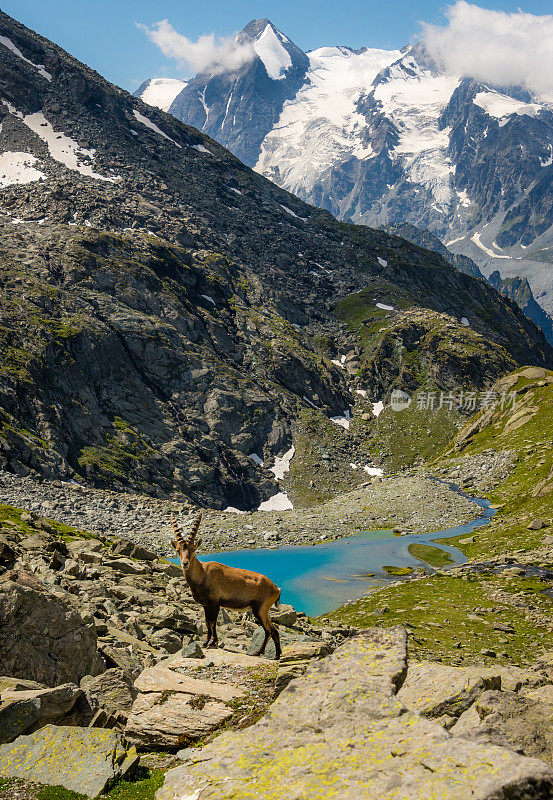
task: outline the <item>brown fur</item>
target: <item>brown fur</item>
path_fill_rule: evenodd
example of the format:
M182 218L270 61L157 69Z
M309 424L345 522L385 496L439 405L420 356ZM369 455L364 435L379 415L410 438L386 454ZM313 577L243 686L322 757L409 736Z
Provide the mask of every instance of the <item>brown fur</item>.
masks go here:
M264 642L254 655L263 655L269 636L274 640L278 659L281 652L279 632L270 620L269 609L280 599L280 590L267 576L247 570L234 568L215 562L200 563L195 554L201 544L201 539L196 542L195 538L202 518L201 512L196 519L188 539L184 539L171 515L172 523L176 538L172 543L179 556L184 575L194 598L204 609L208 634L205 647L218 647L216 625L220 607L243 610L249 608L265 632Z

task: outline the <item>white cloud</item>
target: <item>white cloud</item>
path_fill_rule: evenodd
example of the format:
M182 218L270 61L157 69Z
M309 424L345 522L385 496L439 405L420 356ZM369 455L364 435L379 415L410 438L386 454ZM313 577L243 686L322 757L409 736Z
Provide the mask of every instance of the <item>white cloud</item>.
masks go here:
M235 70L255 57L255 52L251 43L238 43L234 37L216 39L213 33L200 36L197 41L193 41L178 33L166 19L155 23L152 28L137 23L137 25L162 52L165 56L176 60L180 68L194 73L199 72L218 73Z
M522 86L542 96L553 94L553 15L538 16L520 11L510 13L485 9L461 0L446 9L448 24L443 27L422 23L424 41L431 56L448 71L500 86Z

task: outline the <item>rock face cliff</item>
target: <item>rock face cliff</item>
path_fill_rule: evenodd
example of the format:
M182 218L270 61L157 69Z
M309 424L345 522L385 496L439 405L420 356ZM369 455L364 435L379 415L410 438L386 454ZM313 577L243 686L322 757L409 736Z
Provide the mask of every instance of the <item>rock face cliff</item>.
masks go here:
M452 330L462 331L460 320L469 319L479 362L492 361L472 377L478 387L517 362L553 365L553 352L542 335L513 303L480 280L456 271L442 257L382 232L337 222L330 214L307 205L250 170L214 141L112 85L53 44L0 13L0 277L1 285L0 442L2 467L17 472L37 471L50 477L92 482L99 486L124 486L160 496L179 494L215 507L252 508L278 491L273 472L264 467L289 450L294 419L303 407L330 418L352 406L352 389L359 379L332 363L340 349L358 341L358 332L337 321L336 302L364 288L373 311L377 302L393 305L400 324L403 312L442 314ZM377 390L391 385L386 370L367 370ZM426 356L439 385L441 363L431 348Z

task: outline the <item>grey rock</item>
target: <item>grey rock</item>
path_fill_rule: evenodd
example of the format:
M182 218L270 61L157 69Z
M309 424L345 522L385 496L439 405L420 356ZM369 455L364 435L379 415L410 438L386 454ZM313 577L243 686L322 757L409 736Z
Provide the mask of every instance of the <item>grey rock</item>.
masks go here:
M27 698L23 699L15 698L0 700L0 744L11 742L26 731L30 729L40 718L41 708L40 700L33 698Z
M125 747L121 734L115 731L90 728L69 727L48 725L35 733L20 737L10 744L0 746L0 776L4 778L19 778L37 783L63 787L93 798L107 789L120 777L126 774L139 763L136 750Z
M191 658L202 659L206 657L202 649L198 643L194 641L190 641L182 650L182 656L185 658Z
M86 624L80 616L69 604L46 592L32 589L10 581L0 583L0 618L2 622L0 629L0 673L20 678L35 680L48 686L55 686L65 682L78 683L85 674L89 673L96 651L96 634L93 624Z
M478 699L472 707L465 712L451 729L452 734L465 737L477 742L487 742L509 748L525 755L542 759L549 762L553 762L553 706L535 699L512 692L486 691Z
M461 668L428 662L422 662L409 667L406 680L398 693L398 698L407 708L426 717L440 717L445 714L456 717L469 708L479 695L488 689L501 689L501 676L499 671L492 673L488 668L472 667Z
M121 669L111 668L96 677L86 676L81 681L81 687L85 692L91 706L96 709L100 707L113 714L118 711L128 712L138 694L133 685L133 676Z

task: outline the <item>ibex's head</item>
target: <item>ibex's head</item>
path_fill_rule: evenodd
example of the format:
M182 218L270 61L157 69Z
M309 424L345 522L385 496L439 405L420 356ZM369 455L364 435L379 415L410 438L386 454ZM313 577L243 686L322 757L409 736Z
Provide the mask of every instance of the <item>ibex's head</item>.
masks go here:
M197 550L201 545L201 539L196 540L196 537L202 517L202 513L200 511L193 525L189 536L187 540L184 539L176 524L173 514L171 514L171 519L176 539L171 542L179 557L183 571L186 571Z

